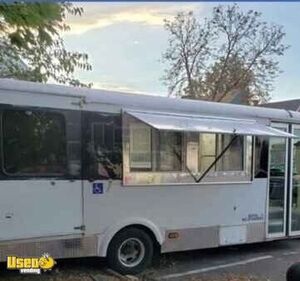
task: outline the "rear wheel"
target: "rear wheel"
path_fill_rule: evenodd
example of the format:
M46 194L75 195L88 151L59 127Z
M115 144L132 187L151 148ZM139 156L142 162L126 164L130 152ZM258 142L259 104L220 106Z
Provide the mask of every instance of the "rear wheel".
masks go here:
M108 262L110 267L118 272L122 274L137 274L141 272L148 267L151 263L153 255L153 242L150 236L144 230L136 228L127 228L117 233L110 243L107 256Z

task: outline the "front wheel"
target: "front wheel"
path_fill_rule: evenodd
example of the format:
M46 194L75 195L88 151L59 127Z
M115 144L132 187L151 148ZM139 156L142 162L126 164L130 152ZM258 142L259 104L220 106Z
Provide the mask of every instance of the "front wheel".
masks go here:
M140 273L150 265L152 260L153 254L153 242L150 236L143 230L136 228L129 228L123 230L116 234L110 243L107 256L109 266L113 269L122 274L136 274Z

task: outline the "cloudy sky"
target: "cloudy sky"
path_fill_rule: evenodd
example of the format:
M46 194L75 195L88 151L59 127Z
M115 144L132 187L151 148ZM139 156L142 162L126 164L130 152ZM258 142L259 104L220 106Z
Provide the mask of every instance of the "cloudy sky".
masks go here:
M167 90L161 80L164 70L164 65L161 59L162 52L166 49L168 36L163 27L163 19L170 19L180 11L194 11L197 16L201 18L209 15L213 6L219 4L215 2L206 3L187 2L183 3L173 2L164 3L160 2L154 3L101 3L97 2L83 3L78 2L74 4L84 8L84 14L80 17L69 16L67 20L72 30L63 35L67 49L88 52L93 69L91 72L77 72L80 79L87 82L93 82L94 88L98 88L161 95L167 95ZM272 95L272 100L278 100L300 98L300 3L291 2L285 3L267 3L249 2L238 4L244 9L254 9L263 13L263 17L266 21L283 25L287 35L285 42L292 46L280 60L280 65L283 72L276 81L274 91Z

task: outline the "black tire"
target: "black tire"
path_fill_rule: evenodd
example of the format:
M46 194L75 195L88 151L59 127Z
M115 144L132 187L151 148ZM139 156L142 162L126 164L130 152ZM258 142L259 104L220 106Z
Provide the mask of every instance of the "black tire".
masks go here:
M133 227L122 230L116 234L110 243L108 249L107 256L107 260L110 267L114 270L121 274L138 274L145 270L151 264L154 250L153 242L150 236L144 230L137 228ZM124 260L120 257L119 252L122 248L124 251L126 246L129 240L132 243L137 243L138 248L140 245L143 250L140 251L139 257L136 261L136 264L128 265L124 264Z
M300 263L298 263L300 262L296 263L289 267L289 268L286 275L286 280L289 281L299 281L300 279Z

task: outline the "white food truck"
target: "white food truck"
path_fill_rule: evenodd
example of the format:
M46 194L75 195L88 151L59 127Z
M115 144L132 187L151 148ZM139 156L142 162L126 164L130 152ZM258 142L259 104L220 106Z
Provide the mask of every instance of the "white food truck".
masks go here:
M150 264L154 251L170 252L256 242L300 236L300 113L283 110L152 96L130 94L43 84L5 79L0 79L0 125L1 129L0 170L0 260L4 262L9 254L24 257L41 255L45 252L56 258L96 256L106 257L110 266L121 273L132 274L140 272Z

